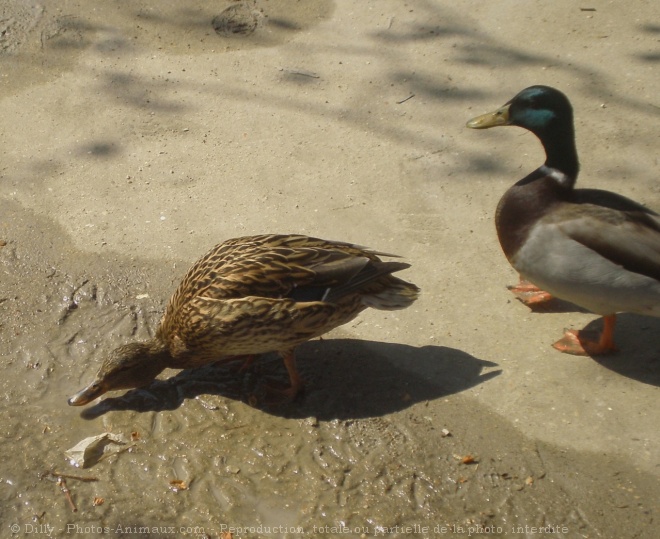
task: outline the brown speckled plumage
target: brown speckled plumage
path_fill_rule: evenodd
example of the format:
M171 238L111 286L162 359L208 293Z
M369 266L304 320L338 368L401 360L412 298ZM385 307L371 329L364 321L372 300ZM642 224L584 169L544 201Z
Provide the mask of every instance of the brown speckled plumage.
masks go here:
M72 405L86 404L107 391L146 385L165 368L192 368L228 357L254 355L274 351L281 352L291 376L293 397L300 387L293 359L293 349L298 345L350 321L367 307L389 310L406 308L417 298L419 288L391 275L410 266L404 262L382 262L379 256L391 256L346 243L329 241L298 235L262 235L231 239L217 246L194 264L184 277L169 302L154 339L148 342L120 347L105 360L94 382L69 400Z

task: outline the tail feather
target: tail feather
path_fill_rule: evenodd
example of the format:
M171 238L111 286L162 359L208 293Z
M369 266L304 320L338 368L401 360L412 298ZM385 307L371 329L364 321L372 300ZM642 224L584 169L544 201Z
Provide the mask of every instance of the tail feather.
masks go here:
M369 295L362 296L362 301L366 306L381 310L398 310L408 308L419 296L420 290L416 285L402 280L395 277L391 277L391 281L385 289L377 293Z
M372 261L364 265L361 271L341 285L329 287L323 297L321 301L333 302L345 295L363 289L383 276L387 276L391 273L409 268L410 264L399 262L393 262Z

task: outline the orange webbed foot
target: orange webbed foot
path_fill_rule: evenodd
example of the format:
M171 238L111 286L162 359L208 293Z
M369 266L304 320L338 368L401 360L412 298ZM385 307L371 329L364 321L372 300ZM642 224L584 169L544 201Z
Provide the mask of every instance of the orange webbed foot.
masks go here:
M612 315L604 317L604 327L599 339L590 338L586 332L575 330L566 330L563 338L554 343L553 347L563 353L584 356L589 356L604 355L614 353L618 350L615 346L613 336L614 332L615 316Z
M531 307L547 303L553 299L553 296L549 293L542 290L532 283L521 278L521 279L517 285L509 286L507 287L516 297L520 301L527 306Z
M282 388L276 387L270 384L266 384L264 387L267 397L265 404L273 406L274 405L278 405L287 404L295 401L304 392L304 388L291 386L287 388Z

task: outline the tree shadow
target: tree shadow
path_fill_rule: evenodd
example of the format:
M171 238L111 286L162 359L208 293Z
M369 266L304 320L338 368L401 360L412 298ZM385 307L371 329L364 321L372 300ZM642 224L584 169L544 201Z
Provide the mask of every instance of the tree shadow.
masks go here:
M290 418L316 417L321 420L352 419L380 416L399 411L419 402L436 399L466 390L499 375L501 370L490 370L498 364L478 359L457 349L432 345L417 347L407 345L349 339L314 340L301 346L297 353L299 370L306 384L306 390L295 402L269 406L265 397L267 386L273 383L285 386L289 381L281 359L273 353L258 359L250 370L240 373L235 362L211 365L196 369L182 371L167 380L158 380L147 388L131 390L120 397L106 399L83 411L81 416L86 419L94 419L110 411L131 410L141 412L177 409L184 401L202 395L217 395L249 403L270 414Z
M631 379L651 385L660 386L660 319L625 313L617 315L617 322L615 332L615 341L619 351L614 354L602 356L594 356L593 359L602 366L621 375ZM589 323L583 330L599 334L602 329L602 319L598 318Z
M640 52L634 55L633 54L633 58L641 62L654 63L660 62L660 51L646 51L644 52ZM642 32L654 36L660 35L660 25L651 23L645 23L647 24L638 25L638 29Z
M416 16L409 19L383 13L365 32L365 43L330 43L321 39L305 46L309 63L330 47L346 64L368 57L374 65L383 65L368 78L359 76L352 84L353 106L334 106L307 89L314 84L323 89L316 79L303 76L283 76L262 92L247 90L244 79L231 72L210 76L202 86L176 73L158 76L135 70L130 63L123 67L98 64L97 88L113 106L118 103L149 113L163 113L158 122L178 120L186 113L205 108L210 103L249 103L252 108L275 108L317 118L331 116L338 122L363 129L366 124L376 136L398 141L421 151L437 151L438 139L423 134L420 126L449 131L459 129L470 116L469 107L476 107L482 112L500 104L493 91L456 76L463 67L533 68L548 67L572 75L582 92L653 116L658 114L658 108L644 99L614 91L606 72L591 65L581 65L573 59L558 59L554 49L532 53L524 47L513 46L481 29L478 16L433 1L422 1L415 4ZM98 12L63 14L53 24L53 39L42 39L40 54L27 60L42 63L41 52L61 55L61 50L95 47L97 52L108 58L151 50L171 54L221 54L215 51L232 50L232 39L226 40L217 35L211 21L221 11L217 5L197 1L184 5L161 6L149 2L135 6L113 1ZM286 3L259 3L265 21L263 30L240 42L240 46L269 47L286 43L301 31L313 32L318 23L330 18L336 8L333 2L325 0L306 2L306 9L296 9ZM365 104L374 102L374 79L381 88L394 87L389 92L403 97L414 94L418 100L453 104L436 113L424 114L413 123L397 120L407 105L390 102L381 108L382 114L373 114ZM464 156L454 170L493 173L485 165L482 147L474 149L471 136L452 143ZM423 44L430 41L448 63L435 63L432 68L424 68L411 61L409 44ZM326 85L340 83L331 69L317 64L296 66L315 73ZM640 63L657 62L657 53L652 51L633 60ZM138 115L134 121L148 132L158 130ZM657 24L647 23L638 30L648 34L657 34ZM181 99L189 92L205 95L204 99ZM120 158L122 152L116 151L93 156ZM85 141L80 153L86 155L94 141ZM131 142L118 139L112 143L119 149ZM274 78L266 66L261 76ZM521 88L511 87L511 96Z

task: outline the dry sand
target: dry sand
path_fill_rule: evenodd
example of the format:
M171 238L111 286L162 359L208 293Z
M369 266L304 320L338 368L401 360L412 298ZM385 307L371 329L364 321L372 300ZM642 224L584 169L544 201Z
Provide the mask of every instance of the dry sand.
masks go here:
M3 365L0 425L0 536L97 537L102 527L112 537L284 537L481 537L656 538L658 533L660 320L622 314L616 333L620 354L603 359L566 357L549 347L565 327L599 326L598 317L565 305L548 312L531 312L506 290L518 278L501 253L492 224L495 205L508 186L543 161L542 147L532 135L515 128L476 133L463 128L467 118L496 108L529 84L553 84L573 101L582 170L579 185L614 190L659 210L658 158L660 6L656 0L619 2L321 0L189 1L0 1L0 142L0 349ZM114 395L85 411L67 406L65 399L91 379L104 355L116 345L153 334L166 301L188 266L213 245L230 237L263 232L300 233L348 241L403 255L413 266L402 275L422 287L424 296L410 309L394 313L372 312L300 349L299 362L308 390L299 403L271 408L246 402L265 377L287 378L280 361L267 359L243 376L220 368L168 374L147 390ZM84 471L70 467L63 452L84 438L108 431L135 438L131 448ZM97 482L66 481L78 512L73 512L59 486L38 475L46 470L98 478ZM175 493L176 479L189 487Z

